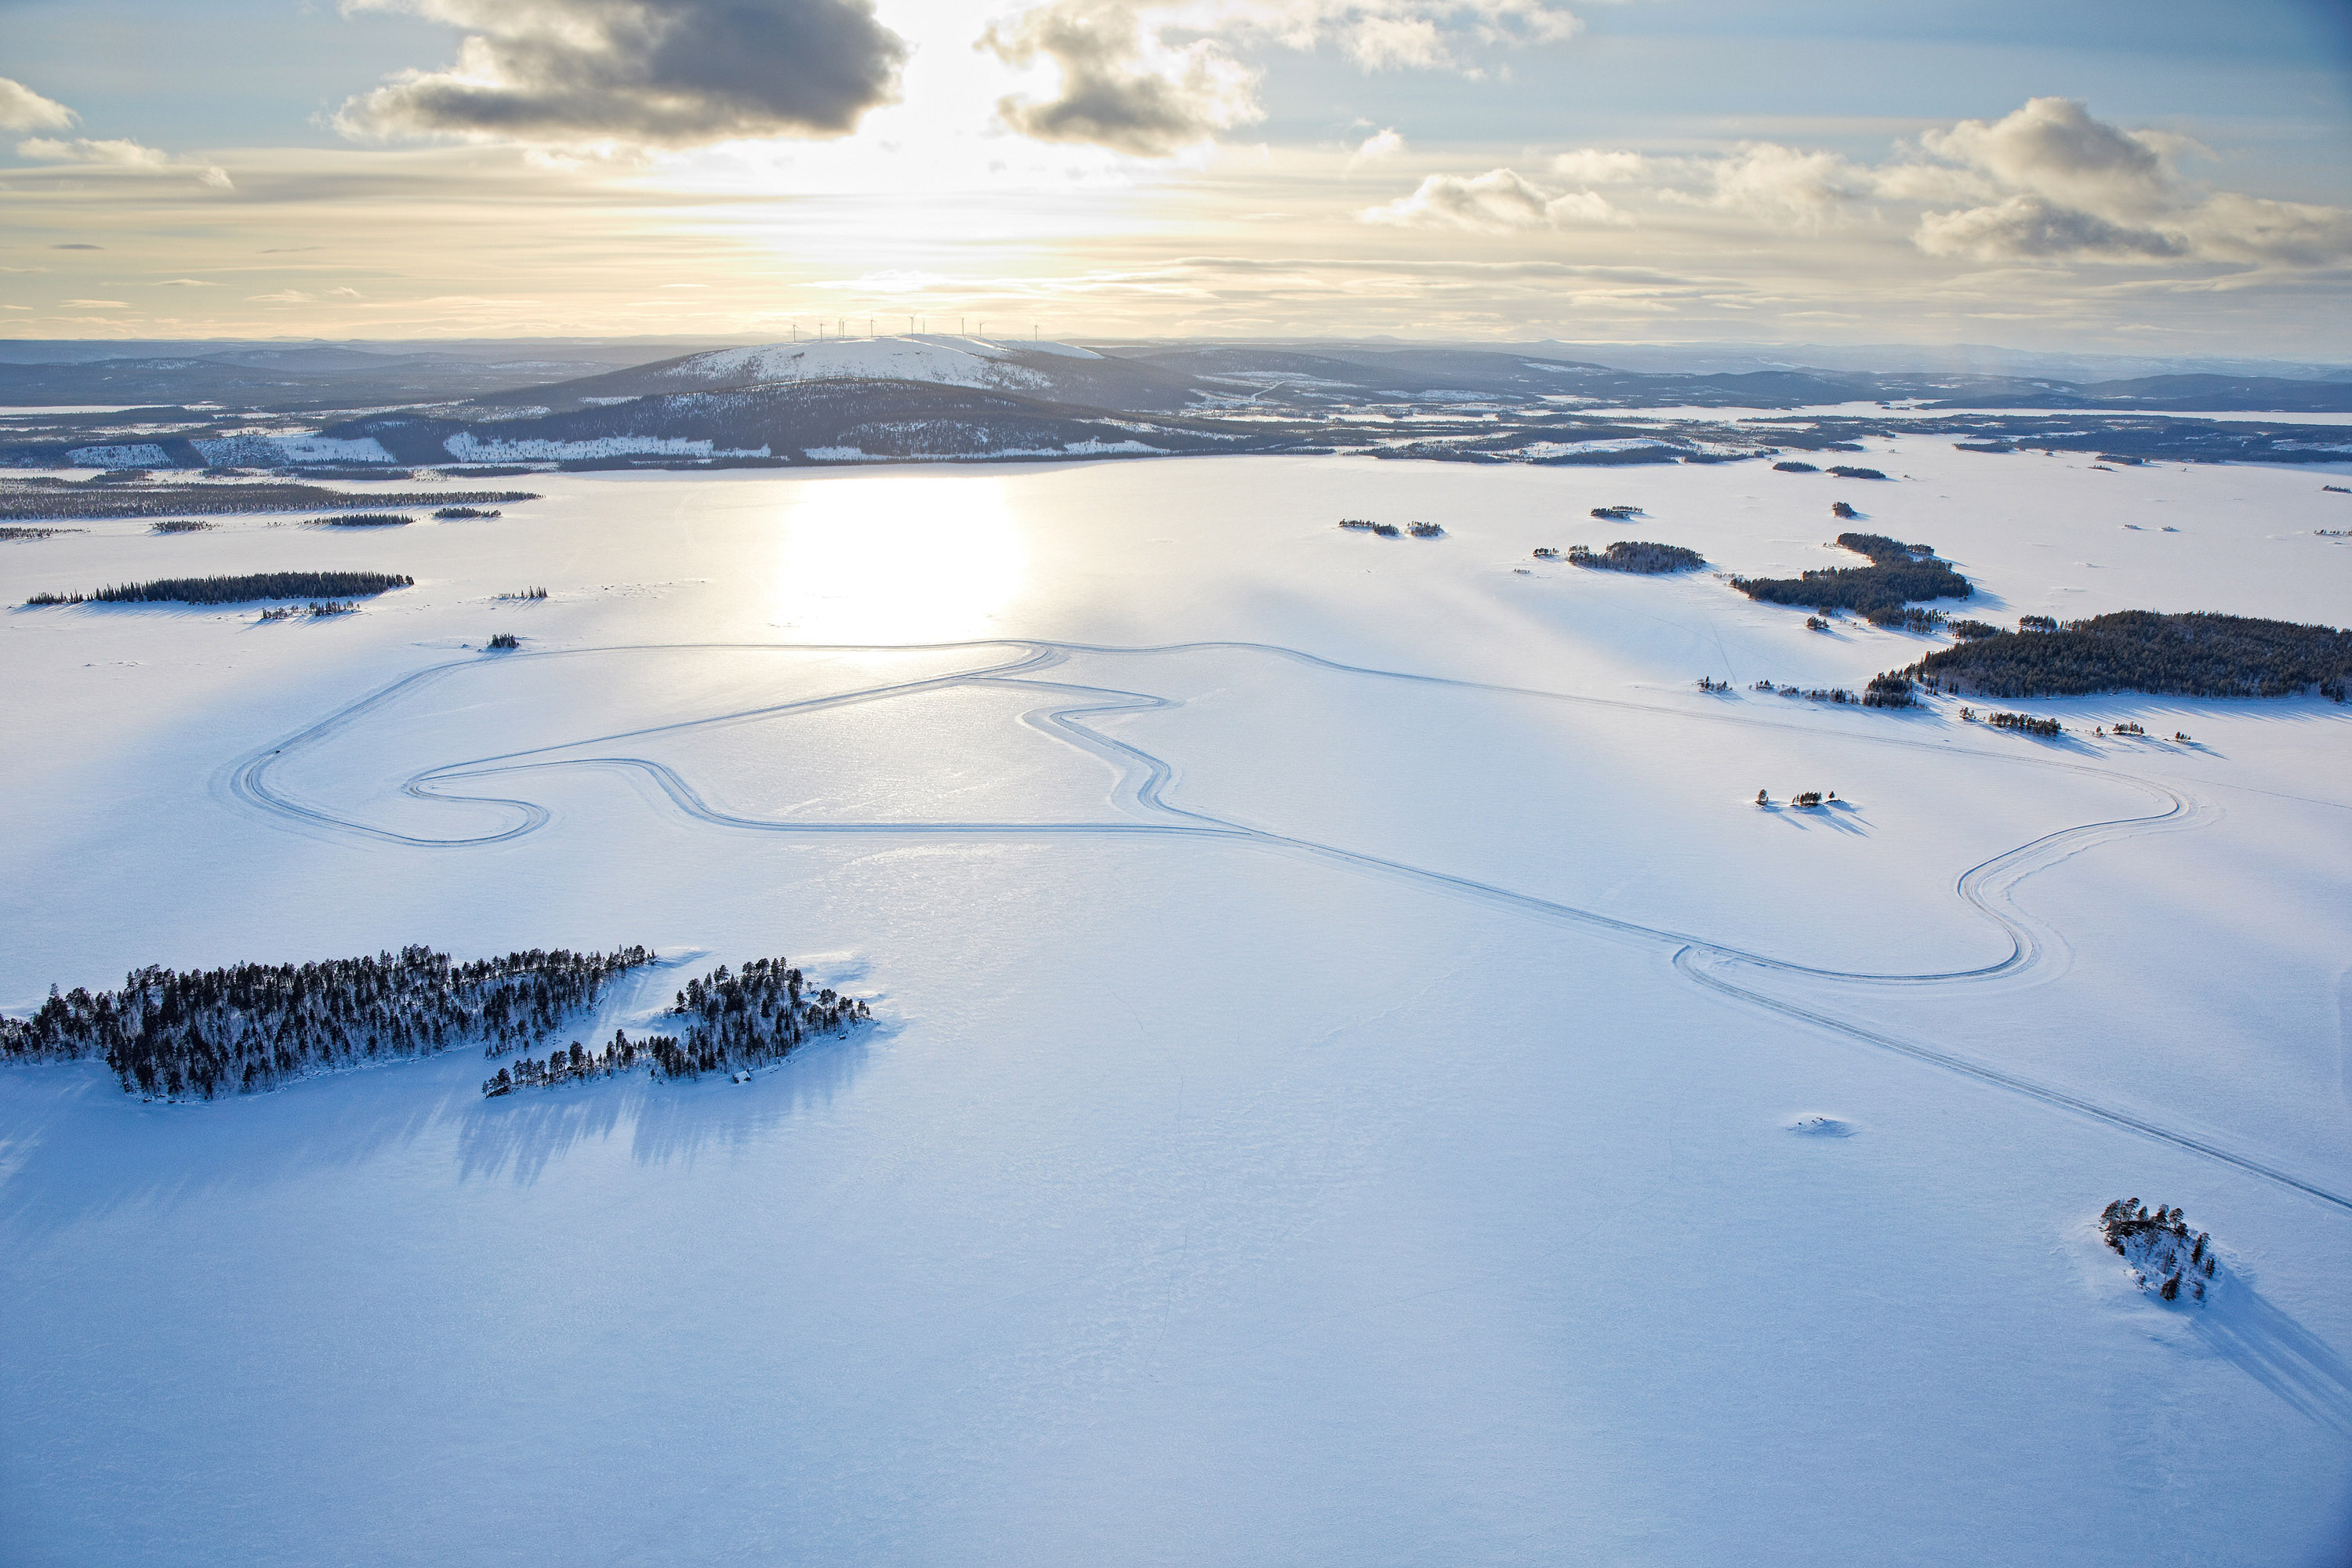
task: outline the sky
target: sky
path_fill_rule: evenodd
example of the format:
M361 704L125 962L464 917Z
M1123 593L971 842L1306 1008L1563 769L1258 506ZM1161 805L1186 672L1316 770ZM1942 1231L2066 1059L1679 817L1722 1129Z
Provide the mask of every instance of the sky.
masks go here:
M2352 359L2352 7L2338 0L1911 3L1895 0L0 0L0 337L28 338L720 336L750 341L836 325L1083 338L1331 336L1479 341L1989 343L2024 349Z

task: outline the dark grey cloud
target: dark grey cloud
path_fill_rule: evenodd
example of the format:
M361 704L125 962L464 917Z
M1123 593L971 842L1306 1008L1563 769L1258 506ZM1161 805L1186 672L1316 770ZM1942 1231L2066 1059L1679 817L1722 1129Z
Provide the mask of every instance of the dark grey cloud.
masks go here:
M2179 237L2150 228L2118 223L2091 213L2059 205L2039 195L2019 195L1995 205L1952 213L1924 215L1916 238L1918 246L1932 254L1969 254L1990 258L2041 258L2095 257L2116 258L2164 258L2188 255L2191 247Z
M103 247L94 244L76 242L51 245L50 248L60 250L81 250L91 251L103 250Z
M450 136L551 143L614 141L646 146L686 146L730 139L845 133L867 110L894 100L908 44L878 21L869 0L358 0L361 5L411 12L467 29L456 64L442 71L409 73L346 103L338 121L350 132L384 136Z
M1256 77L1214 41L1204 38L1172 47L1147 31L1135 5L1127 0L1063 0L1025 13L1009 26L991 26L980 44L1016 68L1047 58L1061 72L1061 90L1046 101L1008 96L997 109L1009 130L1041 141L1095 144L1141 156L1162 156L1199 142L1223 129L1260 117L1250 90Z

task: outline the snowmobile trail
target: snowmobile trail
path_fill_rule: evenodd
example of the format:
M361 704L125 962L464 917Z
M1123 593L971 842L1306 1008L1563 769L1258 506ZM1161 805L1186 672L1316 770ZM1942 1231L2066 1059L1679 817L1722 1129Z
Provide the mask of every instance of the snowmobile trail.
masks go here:
M499 832L454 837L415 836L351 820L276 789L268 774L289 755L327 745L405 695L481 664L475 658L423 670L373 691L228 770L226 793L264 812L308 827L419 847L469 848L506 842L545 826L552 814L536 802L457 787L476 781L576 768L636 771L686 816L721 830L792 836L1044 839L1132 837L1198 838L1240 844L1391 879L1664 951L1683 977L1736 1003L1799 1021L2228 1165L2352 1213L2352 1198L2142 1116L1751 989L1727 977L1743 969L1844 986L1905 986L2042 980L2062 972L2071 953L2062 935L2024 912L2013 897L2023 879L2095 845L2150 831L2192 827L2211 819L2219 809L2154 779L2053 757L1974 752L1990 760L2086 774L2143 791L2159 810L2063 827L1981 861L1955 878L1953 893L2007 938L2010 952L1990 964L1895 973L1848 971L1802 964L1684 931L1642 923L1454 873L1228 820L1167 799L1177 769L1170 760L1088 723L1087 719L1182 707L1181 700L1150 692L1049 679L1046 673L1077 655L1135 658L1211 651L1252 652L1350 676L1636 711L1668 719L1820 734L1806 725L1737 713L1709 712L1351 665L1277 645L1222 641L1135 647L1013 638L937 645L671 644L627 646L504 656L501 664L635 652L741 649L815 654L1002 651L1003 656L945 672L434 765L408 776L400 789L414 799L509 809L515 819ZM672 765L632 749L631 742L869 704L961 687L1018 690L1042 700L1020 722L1110 764L1119 774L1110 805L1129 820L800 820L747 816L718 807ZM1949 742L1896 735L1841 736L1870 744L1948 752Z

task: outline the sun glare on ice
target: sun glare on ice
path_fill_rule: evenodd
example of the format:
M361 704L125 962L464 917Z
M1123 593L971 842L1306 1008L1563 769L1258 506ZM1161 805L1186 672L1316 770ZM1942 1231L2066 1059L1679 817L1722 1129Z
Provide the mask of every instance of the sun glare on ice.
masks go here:
M994 616L1023 585L1029 563L1026 542L997 479L880 477L830 479L804 485L788 514L775 575L778 621L813 641L874 644L940 642L991 635Z

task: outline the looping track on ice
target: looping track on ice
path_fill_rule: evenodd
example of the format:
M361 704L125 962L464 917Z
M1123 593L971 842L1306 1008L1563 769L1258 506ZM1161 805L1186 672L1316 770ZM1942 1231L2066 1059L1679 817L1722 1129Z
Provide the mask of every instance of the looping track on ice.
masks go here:
M1727 977L1743 970L1862 987L2015 981L2048 968L2065 944L2019 910L2012 896L2021 879L2095 843L2129 834L2200 825L2214 808L2155 780L2041 757L2001 760L2093 775L2145 791L2161 810L2065 827L1981 862L1956 879L1955 893L2009 937L2009 955L1977 968L1894 973L1856 973L1801 965L1685 933L1642 924L1450 873L1245 826L1178 805L1164 797L1175 770L1167 761L1083 722L1090 715L1176 708L1180 702L1150 693L1034 679L1075 655L1135 657L1224 651L1261 654L1351 676L1651 713L1699 721L1800 731L1785 722L1351 665L1278 645L1221 640L1135 647L1009 638L922 645L696 644L624 645L501 656L501 664L636 652L751 651L825 655L1008 651L1012 657L944 673L799 700L746 709L430 767L406 779L403 792L417 799L493 805L512 811L515 823L495 834L436 838L391 832L299 803L272 786L268 774L291 754L331 742L340 732L420 688L482 664L476 657L417 671L367 695L234 765L223 780L226 793L267 813L331 832L424 848L474 848L519 838L546 825L551 814L533 801L442 788L456 782L580 766L639 769L688 816L726 829L791 835L1029 838L1154 836L1218 839L1317 860L1668 950L1678 973L1719 994L2205 1157L2352 1212L2352 1197L2122 1110L1751 989ZM735 816L714 807L671 767L641 754L591 754L591 750L662 735L886 700L963 686L1033 690L1047 701L1029 718L1039 727L1111 763L1123 776L1114 797L1134 822L801 822ZM1928 749L1930 742L1867 735L1866 743Z

